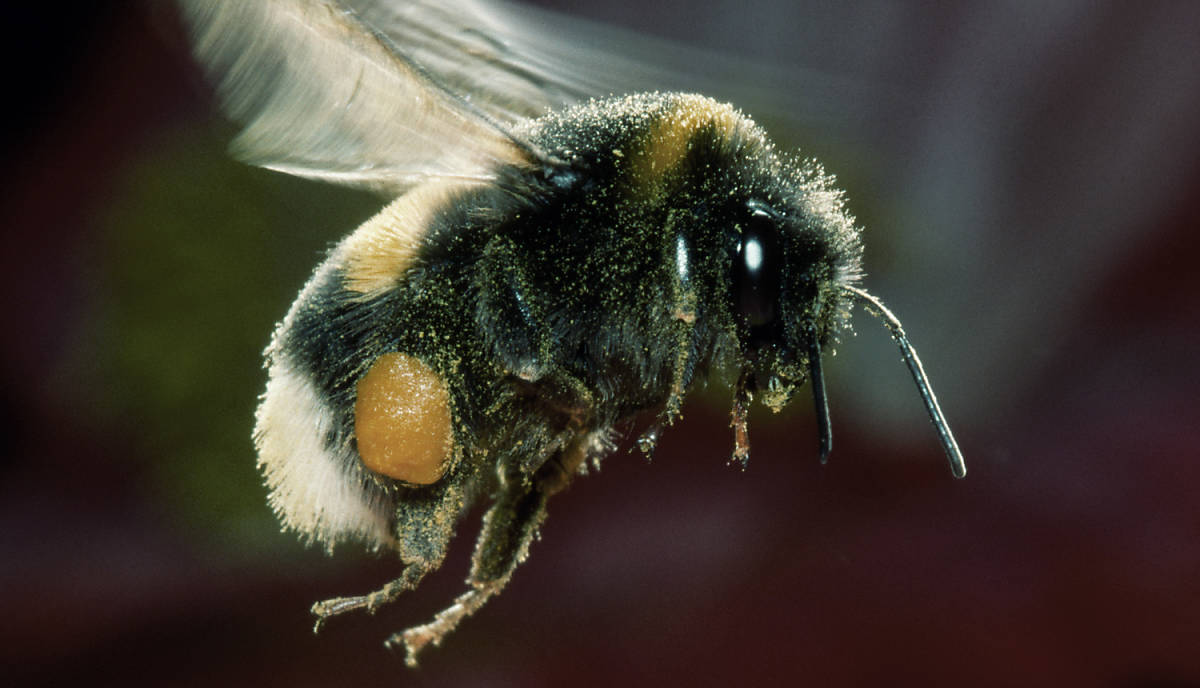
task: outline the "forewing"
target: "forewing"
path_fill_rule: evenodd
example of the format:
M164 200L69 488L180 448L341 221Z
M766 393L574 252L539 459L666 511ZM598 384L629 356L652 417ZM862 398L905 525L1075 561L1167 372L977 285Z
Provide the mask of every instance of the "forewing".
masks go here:
M514 123L588 98L647 91L691 91L724 100L759 115L774 114L793 122L812 121L835 125L862 110L873 87L820 69L769 65L527 5L497 0L345 0L346 5L442 84L499 122Z
M522 121L588 98L652 90L692 90L731 102L759 116L780 116L793 122L818 121L831 131L864 112L864 86L816 69L777 68L533 7L494 0L181 0L196 43L196 52L214 80L227 114L246 126L232 147L247 162L306 177L395 194L433 177L491 180L498 164L543 165L554 162L512 132Z
M322 0L184 0L184 16L193 34L196 53L217 85L218 95L228 115L246 126L232 146L244 161L295 175L396 194L421 181L441 177L490 179L499 164L530 165L535 155L485 115L440 87L392 42L363 23L354 12Z

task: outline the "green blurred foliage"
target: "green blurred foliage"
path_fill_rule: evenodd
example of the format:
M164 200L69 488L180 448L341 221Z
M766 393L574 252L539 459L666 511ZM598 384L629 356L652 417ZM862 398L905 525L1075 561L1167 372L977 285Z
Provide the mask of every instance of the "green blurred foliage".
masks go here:
M246 166L231 159L223 148L231 133L224 128L201 124L170 132L147 148L114 184L113 198L91 263L98 272L90 316L72 359L91 393L82 409L105 428L137 427L136 448L147 484L143 486L169 519L203 537L238 545L276 533L278 526L266 506L250 435L256 403L265 381L261 355L272 330L328 246L376 210L381 203L363 195Z

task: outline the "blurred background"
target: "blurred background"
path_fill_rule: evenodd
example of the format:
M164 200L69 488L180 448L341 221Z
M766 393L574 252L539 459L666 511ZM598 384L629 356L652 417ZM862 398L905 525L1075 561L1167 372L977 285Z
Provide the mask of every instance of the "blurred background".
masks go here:
M0 471L0 668L5 685L488 685L505 686L717 684L1175 686L1200 685L1200 362L1200 226L1200 5L1188 2L1134 3L646 2L545 2L571 13L675 39L738 64L713 87L762 121L781 144L820 158L840 179L865 230L867 285L897 312L919 350L968 461L968 478L955 482L887 332L863 314L827 366L836 446L828 466L818 466L812 406L802 398L785 415L753 414L750 468L729 467L728 391L717 384L695 397L650 464L623 449L553 502L541 539L506 591L411 671L381 643L389 633L426 620L461 590L480 512L463 523L445 568L380 614L339 617L314 637L307 608L317 599L372 590L399 572L399 562L343 547L331 558L282 533L266 505L249 437L268 336L327 247L383 205L377 198L242 166L224 152L237 128L220 118L168 5L103 2L72 9L21 4L6 40L10 98L0 209L7 238L0 279L9 324L0 365L4 463Z

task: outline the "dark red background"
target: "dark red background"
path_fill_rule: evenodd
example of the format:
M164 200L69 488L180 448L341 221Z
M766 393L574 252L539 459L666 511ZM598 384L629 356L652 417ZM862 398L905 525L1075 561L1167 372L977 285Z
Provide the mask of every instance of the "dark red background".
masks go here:
M249 433L262 345L324 246L370 214L373 201L221 162L231 130L219 121L167 8L100 4L82 14L28 8L10 25L6 160L0 208L7 237L0 276L8 320L2 363L4 467L0 476L0 670L20 685L345 685L372 682L439 685L873 684L1146 686L1200 684L1200 363L1200 233L1200 9L1191 3L1006 5L828 3L589 6L582 11L774 65L844 75L855 93L827 103L828 135L803 112L793 130L764 116L781 140L819 155L840 175L867 230L869 285L901 315L923 356L968 459L968 479L953 481L884 330L863 316L830 368L836 449L828 467L817 466L813 423L805 401L780 419L754 416L752 461L745 472L725 464L731 442L721 387L693 402L650 464L621 452L554 502L542 538L507 590L411 672L380 644L390 632L426 619L460 590L478 514L466 523L445 570L379 616L339 618L314 637L306 608L318 598L373 589L397 572L397 563L340 550L332 560L277 533L254 475ZM335 206L338 221L310 218Z

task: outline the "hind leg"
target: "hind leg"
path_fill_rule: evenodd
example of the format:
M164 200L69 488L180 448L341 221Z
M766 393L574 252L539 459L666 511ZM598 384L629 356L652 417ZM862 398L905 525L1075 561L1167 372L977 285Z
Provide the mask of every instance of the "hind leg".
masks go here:
M431 643L436 647L463 620L477 611L506 585L517 566L527 558L529 547L545 517L548 498L565 487L586 458L588 451L588 436L580 431L571 444L549 460L532 476L518 472L514 475L502 475L500 493L486 514L472 560L472 567L467 582L471 588L427 623L393 635L387 642L390 647L403 643L406 649L406 664L415 667L420 651Z
M430 565L422 562L407 565L400 576L386 584L380 589L364 595L340 597L319 601L312 606L311 611L317 618L314 627L314 632L319 632L323 624L328 618L359 609L363 609L372 614L381 606L394 600L403 593L416 587L426 574L436 568L436 564Z
M317 632L328 618L361 609L373 613L380 607L394 600L403 593L416 587L426 574L438 568L444 559L455 525L468 504L473 470L469 461L460 461L441 489L413 495L399 502L395 531L398 539L396 545L401 559L406 565L400 576L375 591L362 595L333 598L315 603L310 611L317 617L313 631Z

